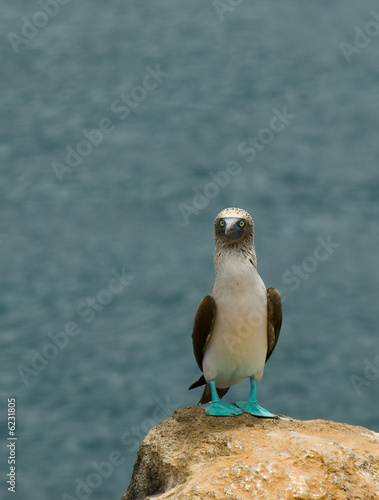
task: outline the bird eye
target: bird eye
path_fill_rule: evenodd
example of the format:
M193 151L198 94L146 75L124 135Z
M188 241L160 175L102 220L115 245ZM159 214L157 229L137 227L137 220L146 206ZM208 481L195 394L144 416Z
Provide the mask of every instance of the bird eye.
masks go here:
M224 228L225 222L222 218L219 223L219 224L222 228L223 226Z
M244 227L245 223L245 221L241 220L239 223L240 228L241 227Z

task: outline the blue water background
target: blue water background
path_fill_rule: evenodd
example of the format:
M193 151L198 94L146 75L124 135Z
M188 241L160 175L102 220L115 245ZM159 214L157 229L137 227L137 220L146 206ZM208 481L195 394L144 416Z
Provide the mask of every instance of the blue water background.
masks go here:
M20 35L24 23L42 9L37 2L4 0L2 13L0 158L1 220L0 226L1 326L1 471L8 472L6 445L6 398L17 397L17 493L12 498L46 500L74 497L78 480L96 482L93 462L109 461L110 452L119 451L122 463L90 493L93 500L119 499L129 483L138 442L151 426L179 407L196 404L201 392L186 389L200 375L193 356L190 336L195 307L213 284L213 219L223 208L236 205L249 211L255 220L258 269L267 286L276 286L285 297L282 335L258 388L259 402L268 409L300 419L327 419L365 426L379 432L379 372L366 370L379 362L378 332L379 272L378 260L379 172L379 36L373 36L347 60L339 44L354 44L355 27L363 30L379 7L377 1L244 1L219 16L211 1L124 0L67 2L16 54L7 35L11 32ZM51 163L65 163L66 147L76 148L84 138L82 130L93 130L107 117L113 128L82 162L58 181ZM72 321L82 330L39 372L21 378L20 365L32 369L33 349L41 353L51 341L48 336L62 331ZM77 306L107 288L113 272L123 271L134 279L101 310L85 317L78 315ZM267 144L252 158L237 151L240 144L269 126L274 110L295 114L281 132L260 132ZM224 171L232 160L241 167L217 193L209 185L212 173ZM132 90L139 101L123 120L111 104ZM149 70L158 68L168 75L143 97L142 83ZM212 193L186 221L179 207L193 207L195 193ZM335 244L325 260L313 260L321 239ZM231 389L229 400L247 397L247 381ZM293 266L315 268L296 282ZM11 498L2 475L3 498Z

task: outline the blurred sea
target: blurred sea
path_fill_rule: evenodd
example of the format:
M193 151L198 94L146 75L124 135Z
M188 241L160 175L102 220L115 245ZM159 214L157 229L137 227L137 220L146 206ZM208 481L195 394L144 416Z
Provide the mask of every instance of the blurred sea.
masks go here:
M192 2L119 0L55 3L4 0L2 9L0 158L1 220L0 224L1 322L1 442L2 498L7 498L6 398L17 398L17 493L12 498L39 500L79 498L76 490L81 481L91 485L89 493L82 485L81 494L95 500L119 499L128 486L138 443L152 425L182 406L197 404L201 390L187 392L187 388L199 375L190 344L193 318L197 305L213 284L213 219L224 207L239 206L250 212L255 220L258 269L267 286L276 286L285 298L281 337L258 388L259 403L270 410L300 419L328 419L366 426L379 432L379 369L378 325L379 107L379 36L361 37L349 63L339 45L343 42L353 45L358 32L375 19L369 11L379 11L377 1L243 2L218 13L212 0ZM232 161L241 168L218 189L208 183ZM76 334L61 348L46 347L54 336L65 344L63 331L76 323ZM270 130L275 111L292 115L281 131ZM116 463L107 478L95 473L113 452ZM335 244L324 259L314 260L320 240ZM248 395L248 381L232 388L229 401ZM69 150L72 168L58 178L52 166L62 169ZM101 124L105 133L91 135L94 144L82 141ZM183 217L183 205L192 210L195 195L196 213ZM129 276L123 281L111 281L117 273ZM257 137L255 157L248 142ZM50 15L37 14L49 3Z

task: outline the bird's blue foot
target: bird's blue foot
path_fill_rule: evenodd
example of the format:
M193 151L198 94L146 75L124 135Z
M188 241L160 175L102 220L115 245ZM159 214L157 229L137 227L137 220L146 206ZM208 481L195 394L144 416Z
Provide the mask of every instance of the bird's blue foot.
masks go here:
M231 404L228 404L220 402L214 402L209 406L205 409L205 411L207 415L216 416L233 416L238 415L243 413L240 409L235 406Z
M274 414L268 411L256 403L254 402L244 401L240 401L242 402L236 402L235 404L241 409L245 412L258 417L271 418L279 419L282 420L287 421L291 421L291 419L284 418Z
M254 377L250 377L251 388L249 397L249 401L242 401L234 403L241 409L245 412L258 417L271 418L279 419L287 421L291 421L291 420L274 414L268 411L262 407L257 403L256 392L256 382Z
M255 402L245 401L241 401L235 403L237 406L245 412L255 416L269 418L279 418L277 415L273 414L265 409Z
M240 409L233 405L232 404L222 403L218 395L214 379L209 382L211 390L212 397L212 401L211 405L206 408L205 411L207 415L216 416L233 416L238 415L244 413Z

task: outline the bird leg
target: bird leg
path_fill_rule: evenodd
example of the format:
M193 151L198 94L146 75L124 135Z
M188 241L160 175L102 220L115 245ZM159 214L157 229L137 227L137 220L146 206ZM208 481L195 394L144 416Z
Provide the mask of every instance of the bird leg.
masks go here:
M218 395L214 379L209 382L211 390L212 397L212 401L211 405L206 408L205 411L207 415L216 416L232 416L237 415L243 413L242 411L232 404L222 403Z
M290 420L280 417L270 412L263 408L257 403L256 388L256 381L254 377L250 377L250 381L251 387L248 401L242 401L234 403L241 409L245 412L255 416L269 418L274 418L283 420L290 421Z

